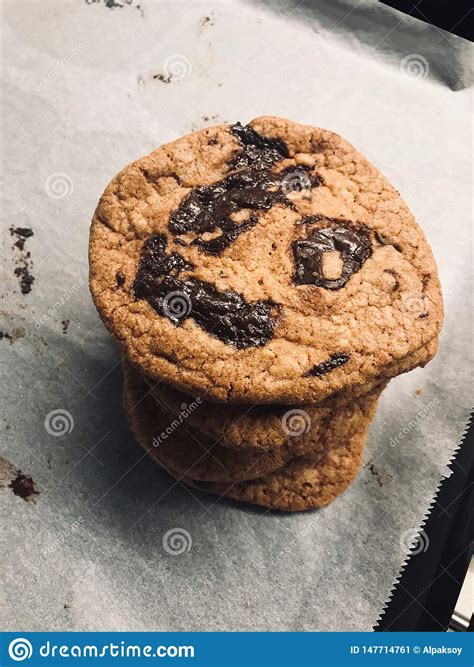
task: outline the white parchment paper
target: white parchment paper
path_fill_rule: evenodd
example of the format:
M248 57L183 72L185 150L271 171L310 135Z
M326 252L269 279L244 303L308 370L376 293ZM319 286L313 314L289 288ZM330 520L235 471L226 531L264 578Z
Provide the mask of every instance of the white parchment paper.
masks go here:
M2 123L2 329L12 337L1 339L2 456L33 478L40 492L35 504L0 488L0 507L3 530L0 627L11 630L371 630L381 612L418 529L448 468L468 419L470 392L471 225L469 43L373 2L155 2L151 0L9 1L2 2ZM368 441L365 464L353 486L333 504L319 512L285 515L254 510L183 489L145 459L128 431L121 407L121 377L117 353L95 312L87 288L87 228L98 198L115 171L158 145L205 125L275 114L340 132L374 162L402 193L428 237L438 261L447 309L439 356L429 366L394 380L384 394ZM9 231L10 225L33 228L34 236L26 241L35 278L31 294L21 294L15 270L21 253ZM174 555L164 535L177 528L184 532L184 553Z

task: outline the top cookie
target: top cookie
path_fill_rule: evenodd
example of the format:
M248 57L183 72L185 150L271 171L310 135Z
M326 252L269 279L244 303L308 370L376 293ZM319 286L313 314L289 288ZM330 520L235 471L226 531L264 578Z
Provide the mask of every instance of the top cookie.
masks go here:
M349 144L335 133L273 117L262 117L245 126L239 124L204 129L163 146L125 168L112 181L101 198L92 222L90 242L90 283L94 301L106 325L122 345L132 362L153 378L161 379L191 394L204 391L210 399L240 402L319 402L335 392L366 383L428 343L438 335L442 319L442 301L435 263L425 238L398 193L377 170Z

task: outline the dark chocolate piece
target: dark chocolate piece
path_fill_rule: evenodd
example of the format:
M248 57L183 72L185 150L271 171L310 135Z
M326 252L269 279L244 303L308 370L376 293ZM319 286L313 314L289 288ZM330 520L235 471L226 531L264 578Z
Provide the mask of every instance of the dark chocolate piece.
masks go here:
M181 279L177 276L182 272L194 269L193 265L189 263L177 252L166 255L165 251L167 243L166 238L163 234L155 234L145 241L133 287L137 299L145 299L158 314L168 317L176 326L187 317L193 318L199 326L223 342L232 344L241 349L264 345L272 338L275 325L275 319L272 314L273 304L267 301L248 302L240 294L230 291L220 292L210 283L193 278ZM170 294L185 303L186 309L175 315L171 306Z
M209 254L219 254L239 236L257 223L258 217L253 213L239 224L232 219L232 214L242 210L254 211L267 210L277 203L289 204L281 184L290 172L308 172L307 168L287 169L277 174L271 171L272 164L290 156L283 141L262 136L250 127L238 123L229 130L240 140L242 147L230 166L233 172L216 183L196 188L188 194L169 217L168 228L180 245L193 244ZM233 344L240 349L266 344L273 336L275 320L271 313L276 305L268 301L247 302L242 295L229 291L220 292L212 284L190 277L183 279L178 277L181 272L195 268L177 252L166 254L167 238L162 234L154 234L143 245L138 270L133 286L136 299L145 299L160 314L166 316L177 326L185 317L191 317L204 329L224 342ZM182 299L182 306L175 313L170 307L169 296L175 293ZM211 238L203 238L203 234L217 232L221 233ZM313 176L314 185L322 184L319 177ZM181 237L190 234L196 235L191 239Z
M247 168L231 174L211 185L199 187L188 194L170 216L168 227L174 235L190 233L202 234L220 229L222 234L209 241L198 236L191 242L198 245L205 251L215 254L219 254L242 233L248 230L258 221L254 217L241 223L234 222L231 217L232 214L243 209L255 210L267 210L277 203L288 203L285 194L280 188L281 178L267 169L257 170Z
M139 290L147 289L148 283L152 288L155 283L157 278L171 274L176 276L184 270L194 269L194 265L184 259L180 253L176 252L166 255L165 251L167 244L167 239L166 235L159 233L151 235L143 244L137 275L133 284L133 289L137 292L137 285Z
M116 285L119 287L123 286L125 282L126 279L125 276L122 271L117 271L116 276Z
M342 353L335 353L331 355L329 359L325 361L320 364L313 366L310 370L305 373L305 377L311 376L320 377L328 373L334 369L346 363L349 359L349 355Z
M232 220L232 214L243 209L256 210L267 210L277 203L291 205L286 196L286 192L294 190L302 190L306 187L316 187L322 184L322 178L317 174L308 175L313 168L306 166L289 167L278 173L269 170L273 163L289 156L285 143L278 139L270 139L260 135L251 128L238 123L229 130L242 142L242 149L231 164L231 169L237 169L224 178L210 185L196 188L186 196L179 206L171 213L168 227L172 234L176 235L193 233L198 235L191 242L210 254L219 254L233 242L238 236L252 227L258 221L254 216L242 223L237 223ZM211 239L204 239L200 234L221 230L222 234ZM294 180L289 180L294 175Z
M193 318L204 330L226 343L231 343L239 349L262 346L272 339L275 321L271 314L272 304L266 301L248 302L240 295L230 290L222 292L218 291L212 284L193 278L181 280L172 276L167 276L161 280L153 297L148 299L149 303L156 311L166 315L173 320L172 316L167 313L163 305L164 299L170 294L177 293L188 301L190 309L188 316ZM179 324L178 317L173 323Z
M201 249L210 254L218 255L236 239L239 235L252 228L257 223L258 219L256 216L251 216L250 220L238 225L227 231L223 231L219 236L208 240L204 240L198 237L192 241L192 245L198 245Z
M256 169L267 168L278 161L289 157L288 149L285 143L281 139L264 137L251 128L249 125L243 126L239 122L230 127L230 132L239 139L242 145L242 149L238 154L231 164L231 168L235 169L251 165Z
M307 239L294 241L292 245L296 266L294 279L297 284L311 284L333 290L339 289L345 286L352 275L360 269L372 252L369 230L363 225L359 225L346 221L340 221L329 226L311 230ZM323 273L323 253L334 251L340 252L343 262L341 274L338 279L326 279Z

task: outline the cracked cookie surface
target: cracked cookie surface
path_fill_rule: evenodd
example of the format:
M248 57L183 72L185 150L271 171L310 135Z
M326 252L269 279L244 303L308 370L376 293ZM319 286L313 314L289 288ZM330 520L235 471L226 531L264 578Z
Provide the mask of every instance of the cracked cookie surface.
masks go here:
M442 302L436 267L426 240L397 191L351 145L334 133L273 117L263 117L245 125L209 127L161 147L127 167L115 177L102 196L92 221L90 243L90 283L94 301L104 322L132 362L154 379L161 379L193 396L202 391L212 400L247 403L316 403L347 389L357 389L384 376L385 370L399 366L407 370L430 359L419 351L428 349L439 333L442 319ZM418 351L418 360L403 364Z

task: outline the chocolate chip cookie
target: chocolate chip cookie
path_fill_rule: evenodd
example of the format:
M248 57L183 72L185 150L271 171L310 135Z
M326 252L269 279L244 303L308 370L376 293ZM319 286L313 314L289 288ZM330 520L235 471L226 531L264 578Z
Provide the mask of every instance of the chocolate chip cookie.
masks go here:
M430 247L399 194L366 159L337 134L273 117L263 117L245 126L238 124L206 128L161 147L125 168L112 180L100 200L92 222L90 241L90 286L98 312L131 361L147 375L195 396L201 392L211 400L246 403L319 403L341 390L354 392L385 377L394 367L405 370L428 361L441 326L443 310L439 282Z
M358 432L346 440L339 440L337 445L325 453L322 457L309 455L297 458L269 475L254 480L237 483L217 483L197 481L187 476L179 480L190 486L219 496L266 507L274 510L297 511L321 508L331 502L347 488L356 476L361 464L369 422Z
M287 429L291 428L292 419L294 429L300 428L302 432L298 437L297 432L281 446L267 451L246 447L236 451L225 446L222 439L215 441L189 425L190 403L186 404L178 418L159 406L154 399L148 385L137 371L124 359L123 366L125 380L123 403L130 427L136 439L161 466L177 475L189 477L195 480L218 482L234 482L262 477L281 467L291 460L309 453L315 460L341 440L348 439L370 420L381 392L381 387L365 396L340 406L338 411L327 411L321 422L310 423L305 421L308 416L302 411L294 411L288 417Z
M230 403L222 404L203 399L202 394L196 398L175 389L163 382L158 383L142 374L158 404L178 417L186 409L186 423L220 442L223 447L240 448L256 448L263 451L280 447L288 443L288 438L304 440L308 435L309 426L311 426L310 437L314 437L315 429L324 428L324 421L334 413L346 408L355 407L357 399L371 392L380 391L386 386L387 380L383 381L379 378L359 388L359 392L353 391L339 393L317 405L307 404L292 407L283 405L258 404L250 405ZM424 350L418 351L404 360L405 369L399 364L386 369L385 377L393 377L416 365L420 365L435 354L437 349L437 339L433 339Z

